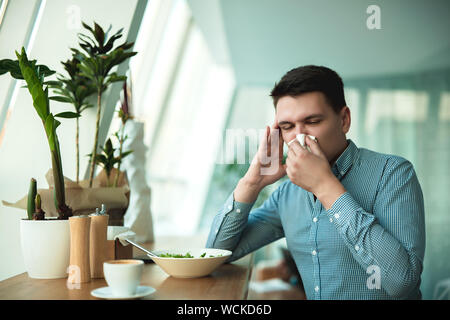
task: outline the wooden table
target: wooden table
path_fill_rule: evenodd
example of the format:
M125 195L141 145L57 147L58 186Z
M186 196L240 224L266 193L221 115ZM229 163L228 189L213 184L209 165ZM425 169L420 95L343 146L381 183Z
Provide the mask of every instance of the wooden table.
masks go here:
M142 299L171 300L238 300L247 299L248 289L253 263L253 255L250 254L230 264L224 264L207 277L191 279L180 279L169 276L155 263L145 264L140 285L146 285L155 288L156 292ZM80 284L79 288L69 289L67 285L67 279L56 279L46 280L29 278L26 272L0 282L0 300L10 299L17 300L85 300L98 299L89 294L94 289L107 286L105 279L93 279L89 282ZM204 237L198 236L196 237L165 237L159 238L153 243L142 244L147 249L183 247L203 247L206 241ZM138 249L134 248L134 256L138 256L144 253Z

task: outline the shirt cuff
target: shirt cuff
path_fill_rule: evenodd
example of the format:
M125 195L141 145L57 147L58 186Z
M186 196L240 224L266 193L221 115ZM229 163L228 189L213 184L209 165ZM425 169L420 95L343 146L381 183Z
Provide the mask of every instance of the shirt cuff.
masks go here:
M254 203L244 203L238 202L234 200L234 193L231 193L220 210L217 219L218 217L217 223L215 227L215 233L219 232L219 227L221 226L224 219L226 218L227 221L239 220L247 217Z
M355 219L355 215L357 212L360 213L364 210L361 207L353 198L348 192L343 193L333 204L331 208L327 210L327 214L331 222L335 224L339 229L347 225L353 220Z
M234 201L234 193L231 193L223 205L214 219L213 222L211 231L207 241L207 247L214 247L219 232L222 228L224 224L228 226L235 225L247 220L250 211L254 203L243 203Z
M234 193L232 193L227 199L222 209L222 214L225 216L231 216L235 215L240 216L247 215L250 211L254 204L254 202L250 203L246 203L238 202L234 200Z

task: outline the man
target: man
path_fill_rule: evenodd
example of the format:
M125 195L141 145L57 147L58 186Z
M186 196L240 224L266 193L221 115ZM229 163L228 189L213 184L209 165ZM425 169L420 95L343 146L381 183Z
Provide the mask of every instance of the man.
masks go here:
M357 147L351 140L346 138L351 122L350 111L345 102L343 84L338 74L329 68L317 66L304 66L289 71L273 89L271 93L276 111L274 124L269 128L248 170L215 218L207 242L207 247L221 248L233 251L229 263L284 236L301 276L307 299L421 299L420 285L425 246L424 206L422 192L412 164L399 156L383 154ZM287 174L289 179L282 183L260 207L250 211L259 193L264 187L277 181ZM305 142L310 151L304 148L296 141L290 144L285 164L282 163L283 141L287 143L295 138L298 133L315 136L318 142L306 137ZM273 170L267 171L267 157L276 158L271 164Z

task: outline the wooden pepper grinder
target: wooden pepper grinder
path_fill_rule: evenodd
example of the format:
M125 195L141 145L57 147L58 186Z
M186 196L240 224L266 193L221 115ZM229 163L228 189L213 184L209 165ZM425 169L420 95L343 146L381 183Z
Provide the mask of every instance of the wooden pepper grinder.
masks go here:
M74 276L72 279L73 283L82 283L91 281L90 270L90 265L89 261L90 257L89 253L90 245L89 246L90 238L90 230L91 218L88 216L82 215L84 216L74 216L69 218L70 234L70 267L75 270Z
M90 268L91 278L104 278L103 269L103 262L107 260L106 258L107 232L109 217L106 213L104 204L102 204L102 209L99 213L98 207L95 214L90 215L91 219L90 238Z

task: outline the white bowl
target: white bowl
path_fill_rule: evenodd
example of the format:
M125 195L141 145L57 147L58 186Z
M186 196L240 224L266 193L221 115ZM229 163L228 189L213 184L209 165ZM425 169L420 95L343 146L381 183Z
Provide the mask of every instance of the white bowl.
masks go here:
M225 262L232 252L228 250L207 248L179 248L175 249L155 250L151 251L156 255L165 254L178 254L185 255L188 253L195 258L155 257L148 255L152 260L168 274L173 277L180 278L193 278L206 276L213 272L217 268ZM204 257L201 257L204 253ZM211 254L214 257L210 257Z

